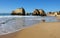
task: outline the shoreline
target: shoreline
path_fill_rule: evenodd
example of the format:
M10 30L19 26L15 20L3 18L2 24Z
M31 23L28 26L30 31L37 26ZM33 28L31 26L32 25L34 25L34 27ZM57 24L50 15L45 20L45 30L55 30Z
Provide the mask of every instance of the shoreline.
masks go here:
M27 27L25 28L20 31L14 33L1 36L0 37L3 38L60 38L60 22L50 22L48 23L44 22L42 23L38 23L33 25L29 27Z

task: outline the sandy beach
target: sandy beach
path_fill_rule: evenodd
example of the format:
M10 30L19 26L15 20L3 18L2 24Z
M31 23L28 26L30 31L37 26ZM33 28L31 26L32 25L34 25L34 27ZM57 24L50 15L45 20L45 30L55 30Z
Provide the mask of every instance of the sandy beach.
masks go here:
M47 22L43 23L39 23L29 27L22 30L21 31L10 34L6 35L0 36L0 38L60 38L60 22L51 22L45 23Z

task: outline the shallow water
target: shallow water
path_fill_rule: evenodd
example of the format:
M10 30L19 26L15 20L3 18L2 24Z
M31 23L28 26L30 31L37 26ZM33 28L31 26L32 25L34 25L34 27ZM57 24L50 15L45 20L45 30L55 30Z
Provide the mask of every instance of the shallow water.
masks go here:
M55 18L57 17L49 17L51 16L46 17L36 16L30 17L32 16L28 17L1 17L0 20L0 35L5 33L9 33L14 32L17 30L20 30L22 28L33 25L34 24L40 23L42 21L40 20L45 20L45 22L55 22L59 21Z

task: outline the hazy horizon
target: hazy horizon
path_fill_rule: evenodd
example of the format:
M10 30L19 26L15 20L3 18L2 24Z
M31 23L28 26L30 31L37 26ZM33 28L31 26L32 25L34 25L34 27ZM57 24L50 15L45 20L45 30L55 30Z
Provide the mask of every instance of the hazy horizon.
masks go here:
M42 9L46 12L53 11L60 11L60 0L0 0L0 13L10 13L14 10L18 8L24 7L22 8L24 8L26 12L33 12L35 8L36 9Z

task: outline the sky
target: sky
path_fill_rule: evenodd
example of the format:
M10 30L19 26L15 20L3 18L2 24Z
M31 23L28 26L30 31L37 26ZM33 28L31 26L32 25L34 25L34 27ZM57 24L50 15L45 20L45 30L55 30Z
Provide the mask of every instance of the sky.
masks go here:
M22 8L24 8L26 12L33 12L35 8L36 9L42 9L46 12L55 11L60 11L60 0L0 0L0 13L10 13L14 10L18 8L24 7Z

